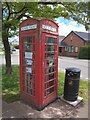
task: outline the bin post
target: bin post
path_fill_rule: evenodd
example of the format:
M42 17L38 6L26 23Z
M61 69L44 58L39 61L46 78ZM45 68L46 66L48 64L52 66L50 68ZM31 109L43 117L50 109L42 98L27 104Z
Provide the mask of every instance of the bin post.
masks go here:
M78 97L79 86L80 80L80 74L81 70L77 68L66 68L65 78L64 89L64 94L63 98L66 100L71 101L76 101Z

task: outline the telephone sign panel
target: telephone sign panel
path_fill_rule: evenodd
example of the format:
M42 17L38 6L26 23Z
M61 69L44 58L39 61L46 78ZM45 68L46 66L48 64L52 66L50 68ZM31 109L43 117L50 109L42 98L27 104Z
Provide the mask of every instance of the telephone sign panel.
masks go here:
M20 52L20 93L22 100L29 104L34 106L38 109L40 110L44 108L47 105L56 99L57 99L58 93L58 25L54 22L52 20L46 19L42 19L40 20L31 18L22 22L19 26Z

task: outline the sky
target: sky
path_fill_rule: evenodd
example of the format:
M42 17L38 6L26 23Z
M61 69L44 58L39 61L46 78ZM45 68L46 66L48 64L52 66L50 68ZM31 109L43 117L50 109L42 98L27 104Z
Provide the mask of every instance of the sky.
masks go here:
M77 23L76 21L64 19L63 17L60 17L56 19L57 24L58 22L59 28L59 35L61 35L65 36L71 32L72 30L75 31L87 32L85 29L84 25Z
M72 30L74 31L87 32L85 29L84 25L80 24L75 21L71 20L68 20L62 17L60 17L56 19L57 24L58 22L59 28L59 35L61 36L65 36L69 34ZM19 41L19 37L16 36L16 37L10 39L10 41L14 40L12 41L16 40Z

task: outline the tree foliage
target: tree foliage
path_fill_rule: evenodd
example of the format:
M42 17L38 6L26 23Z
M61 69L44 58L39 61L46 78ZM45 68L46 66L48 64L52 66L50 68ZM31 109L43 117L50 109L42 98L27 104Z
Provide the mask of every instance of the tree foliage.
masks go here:
M12 2L4 2L3 5L3 25L5 25L7 29L8 27L9 29L9 37L12 37L13 35L13 31L11 34L11 30L14 30L14 34L16 34L15 32L17 28L17 26L21 19L24 17L28 18L29 17L34 17L38 18L38 17L54 19L58 17L63 17L67 19L72 19L86 26L86 28L88 23L89 25L89 4L87 1L86 3L84 2L76 3L78 2L71 2L73 3L67 2L50 2L52 3L48 2L38 2L40 3L34 2L28 2L30 3L26 2L18 3L14 2L10 3Z
M87 28L88 23L89 25L89 20L90 14L88 14L89 10L89 6L88 8L90 2L85 2L87 3L81 2L71 2L73 3L67 2L3 2L2 5L2 15L3 13L2 22L2 37L5 50L5 51L6 66L8 73L11 73L11 63L10 46L8 40L8 38L12 37L18 33L17 29L20 22L25 18L33 17L38 18L48 18L54 20L54 19L59 17L63 17L67 19L72 19L78 22L79 23L83 24Z

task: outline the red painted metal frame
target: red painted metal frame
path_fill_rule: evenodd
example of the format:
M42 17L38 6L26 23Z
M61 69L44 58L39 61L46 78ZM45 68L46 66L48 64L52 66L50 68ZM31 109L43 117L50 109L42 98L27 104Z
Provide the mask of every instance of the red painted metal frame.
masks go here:
M51 20L47 19L43 19L39 20L30 18L31 19L28 19L22 22L19 26L19 36L20 52L20 92L21 98L29 104L33 104L36 108L40 110L46 106L48 104L56 99L58 95L58 25L54 22ZM23 49L23 42L22 37L26 37L29 36L33 36L33 38L35 42L35 62L34 60L35 68L35 96L32 95L32 96L27 93L23 91L23 78L22 80L23 72L23 68L22 70L23 64L23 59L24 59L22 55ZM55 60L56 64L55 69L56 67L56 76L55 81L56 79L55 84L56 82L55 88L55 92L54 92L51 94L47 96L44 96L44 89L45 91L44 87L45 71L45 39L49 38L47 37L52 37L56 39L56 50L55 54L56 56ZM33 30L29 30L21 31L21 27L31 25L33 24L37 24L37 28ZM56 32L53 32L49 30L46 30L42 29L42 24L49 25L56 28Z
M45 62L46 60L45 59L44 53L45 53L44 48L45 47L45 42L43 42L43 40L45 40L46 38L48 38L48 37L53 37L53 38L56 38L56 52L55 53L56 54L56 57L55 60L56 60L56 66L55 67L56 67L56 86L55 87L56 88L55 92L46 97L43 97L43 100L42 101L44 101L44 104L48 104L48 102L52 101L52 100L56 99L58 95L58 38L57 38L57 35L54 35L50 33L47 33L47 34L46 33L42 33L42 43L43 43L43 47L42 47L43 49L42 49L42 55L43 55L43 58L42 59L44 61L44 68L43 68L43 71L44 71L46 65ZM43 72L42 80L44 80L44 72ZM44 87L42 88L42 91L43 91L42 95L44 93ZM44 84L44 81L43 81ZM44 95L43 96L44 96ZM43 103L42 103L43 104Z

